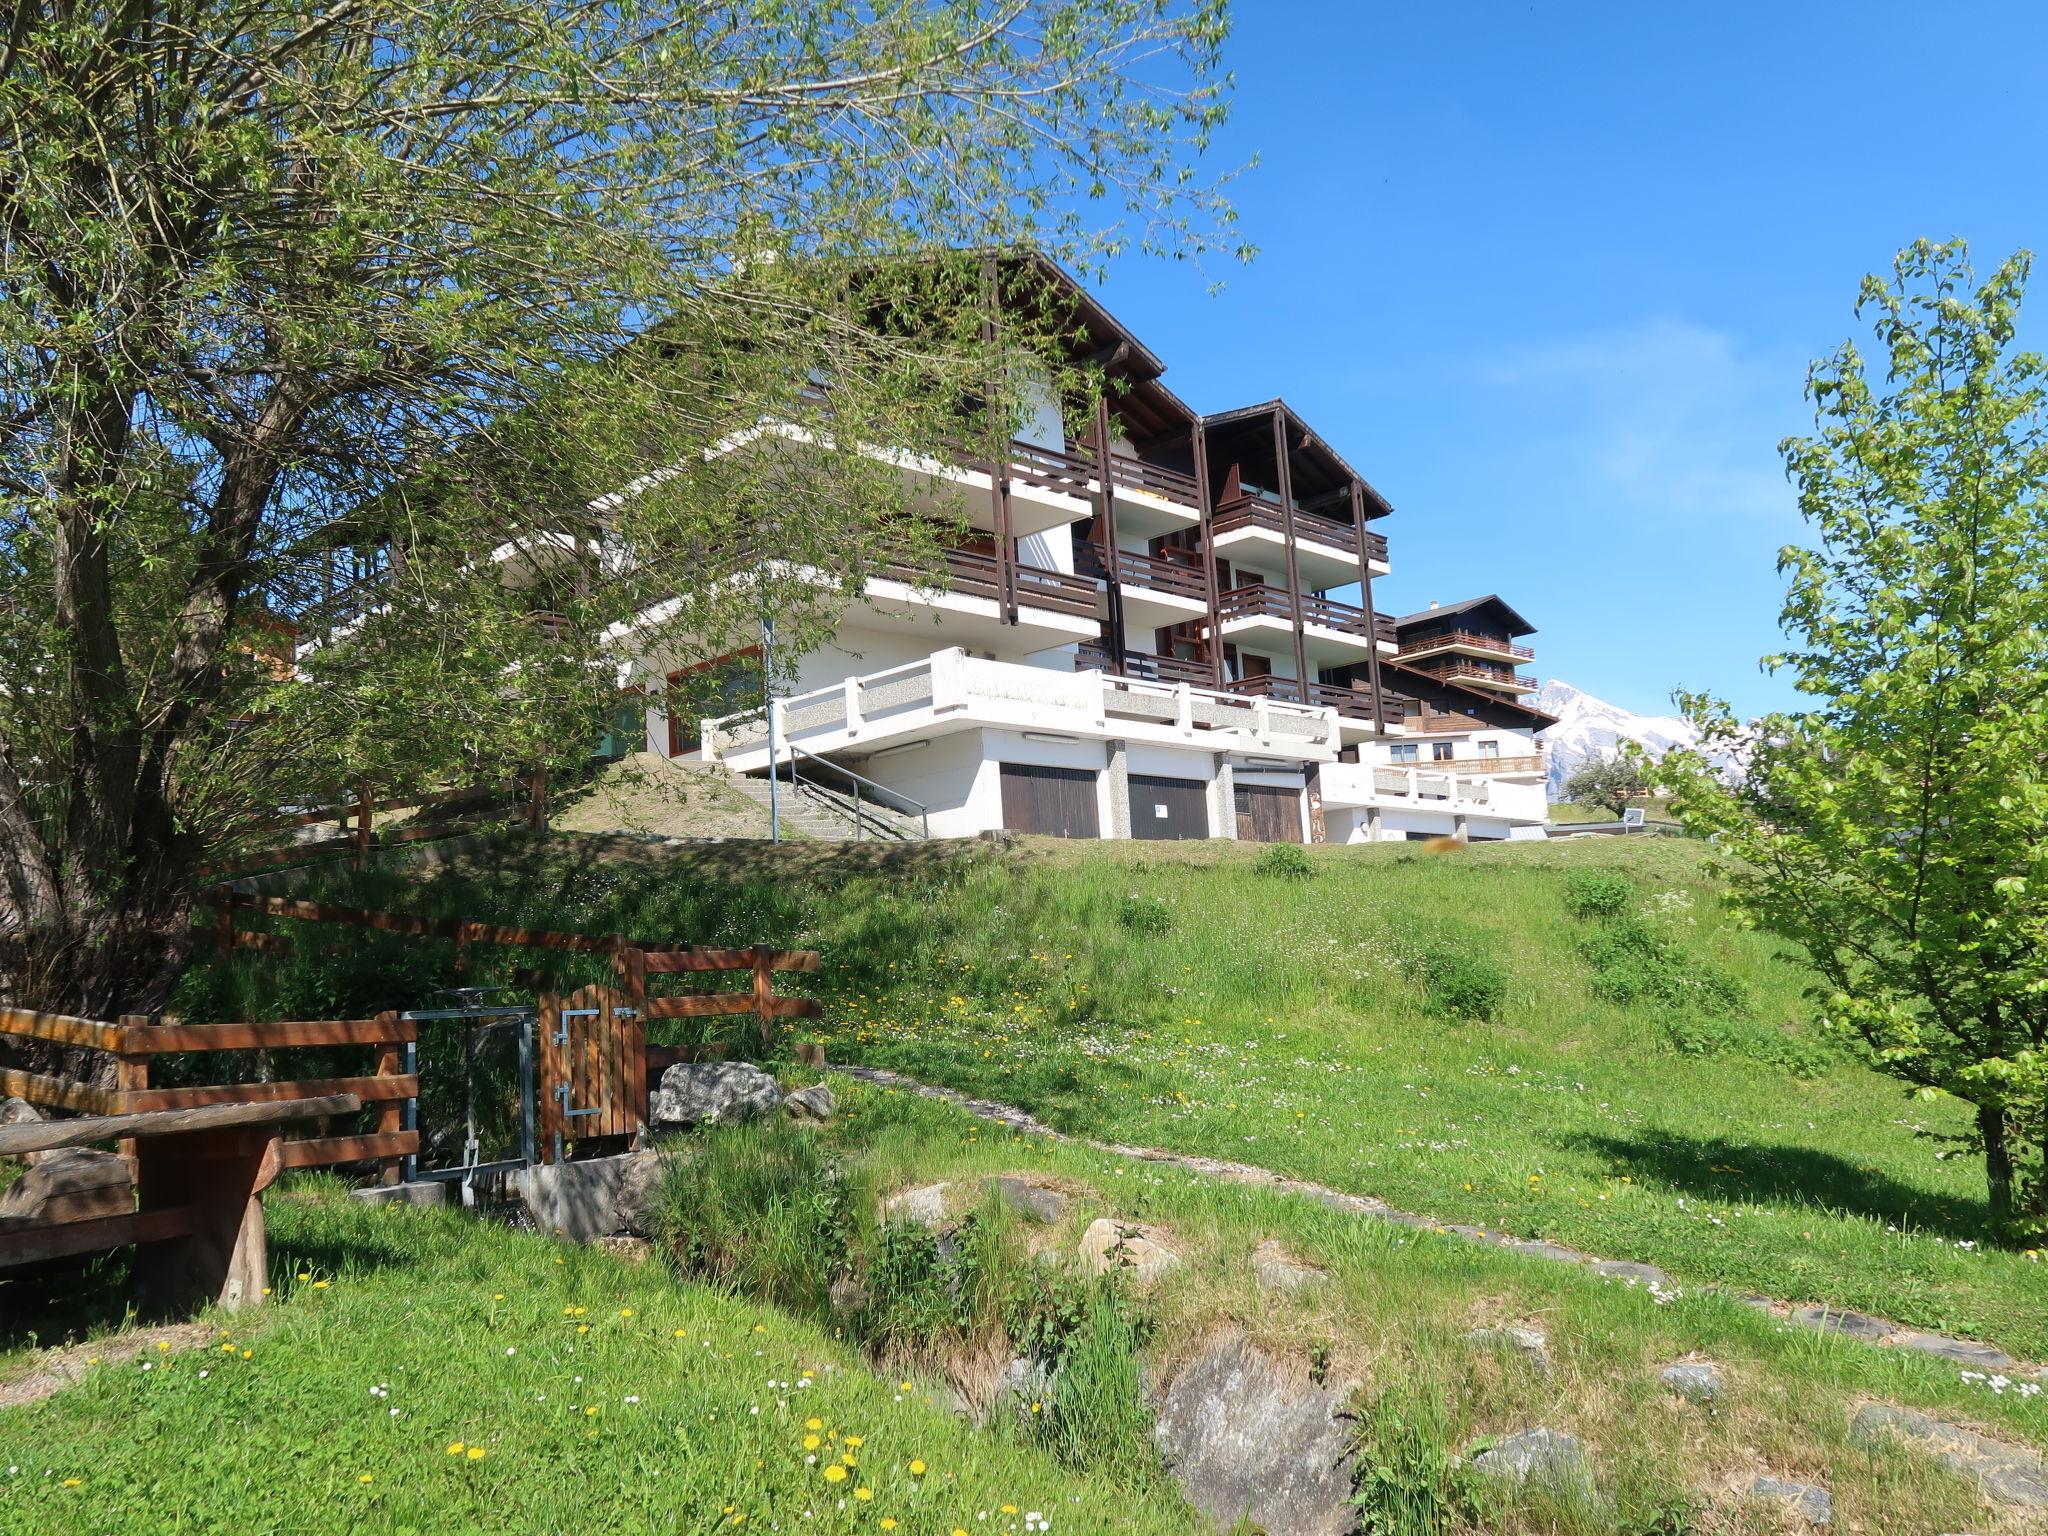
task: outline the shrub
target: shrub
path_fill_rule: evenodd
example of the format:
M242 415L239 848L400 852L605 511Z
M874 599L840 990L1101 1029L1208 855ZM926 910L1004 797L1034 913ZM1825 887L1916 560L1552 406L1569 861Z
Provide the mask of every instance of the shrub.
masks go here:
M1168 903L1162 898L1147 898L1132 894L1124 899L1118 909L1118 921L1126 928L1139 935L1150 937L1158 937L1170 932L1173 926L1173 913Z
M1313 875L1314 869L1304 849L1299 844L1275 843L1266 847L1255 860L1254 870L1263 876L1291 879L1303 879Z
M1474 1479L1456 1450L1454 1429L1442 1394L1405 1385L1381 1393L1360 1408L1353 1478L1355 1504L1360 1510L1360 1527L1365 1536L1446 1536L1471 1528L1475 1489Z
M1158 1471L1158 1457L1152 1441L1152 1418L1145 1405L1138 1356L1145 1330L1144 1320L1135 1313L1112 1276L1089 1283L1068 1281L1061 1287L1071 1295L1078 1284L1085 1284L1080 1304L1050 1363L1055 1367L1049 1414L1038 1417L1039 1432L1063 1460L1075 1467L1116 1468L1138 1475Z
M1630 910L1635 900L1636 888L1631 876L1618 871L1580 870L1569 874L1565 887L1565 907L1571 916L1584 920L1606 920L1619 918Z
M1458 941L1440 938L1425 944L1409 967L1422 986L1429 1010L1438 1015L1490 1022L1496 1020L1504 1003L1508 979L1507 972L1497 962Z
M845 1267L852 1209L842 1168L827 1154L814 1133L776 1121L727 1128L689 1138L666 1161L656 1222L657 1236L682 1268L803 1315L821 1319L830 1312L830 1284Z

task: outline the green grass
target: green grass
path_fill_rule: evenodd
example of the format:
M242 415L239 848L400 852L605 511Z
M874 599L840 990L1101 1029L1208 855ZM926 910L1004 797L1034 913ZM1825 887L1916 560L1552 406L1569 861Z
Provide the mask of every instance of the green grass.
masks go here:
M713 943L764 941L821 948L829 1052L1019 1103L1068 1130L1251 1161L1433 1214L1660 1264L1681 1278L1859 1309L1992 1341L2030 1359L2048 1358L2048 1276L2038 1255L1995 1247L1978 1166L1942 1158L1928 1134L1958 1131L1967 1117L1956 1101L1909 1102L1896 1085L1810 1034L1807 973L1767 939L1725 921L1693 843L1647 839L1486 846L1434 857L1396 845L1310 850L1308 878L1259 871L1257 850L1220 845L1079 845L987 850L716 847L623 859L564 849L420 879L381 873L324 882L334 899ZM192 978L183 1010L192 1018L317 1014L411 1002L447 976L448 955L381 936L356 936L344 955L244 956ZM1710 976L1741 1002L1718 1017L1683 1015L1645 999L1615 1001L1615 956L1588 958L1600 925L1565 910L1567 877L1586 868L1627 871L1668 980ZM1456 1007L1431 992L1441 954L1503 977L1496 1002Z
M271 1199L276 1307L218 1317L226 1341L96 1370L79 1385L0 1420L0 1530L56 1536L114 1531L423 1533L786 1530L877 1533L890 1518L905 1535L1021 1531L1023 1511L1046 1511L1067 1531L1187 1532L1191 1522L1170 1497L1132 1505L1120 1480L1079 1469L1030 1442L978 1432L933 1402L932 1384L878 1377L828 1330L673 1276L659 1263L637 1265L449 1214L363 1207L331 1196L281 1195ZM852 1474L834 1485L821 1473L850 1435L861 1437ZM806 1464L806 1420L816 1417L828 1442L819 1465Z

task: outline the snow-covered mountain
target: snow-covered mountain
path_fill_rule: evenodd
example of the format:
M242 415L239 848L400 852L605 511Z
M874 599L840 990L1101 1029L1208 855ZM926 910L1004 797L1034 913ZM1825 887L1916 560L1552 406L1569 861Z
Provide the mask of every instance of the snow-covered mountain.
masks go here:
M1540 734L1547 749L1549 798L1560 799L1564 783L1579 765L1590 759L1611 755L1623 739L1639 742L1655 757L1675 746L1697 747L1699 737L1693 725L1682 717L1636 715L1554 678L1526 700L1536 708L1558 717L1558 723Z

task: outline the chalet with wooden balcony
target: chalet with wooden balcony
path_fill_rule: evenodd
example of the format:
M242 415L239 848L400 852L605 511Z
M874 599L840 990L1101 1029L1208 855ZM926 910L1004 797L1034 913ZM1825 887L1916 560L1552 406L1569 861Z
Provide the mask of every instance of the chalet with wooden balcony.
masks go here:
M1514 642L1535 629L1498 596L1490 595L1447 605L1432 604L1428 609L1395 620L1398 660L1410 669L1447 682L1454 682L1510 697L1535 691L1538 679L1522 668L1534 659L1534 650Z

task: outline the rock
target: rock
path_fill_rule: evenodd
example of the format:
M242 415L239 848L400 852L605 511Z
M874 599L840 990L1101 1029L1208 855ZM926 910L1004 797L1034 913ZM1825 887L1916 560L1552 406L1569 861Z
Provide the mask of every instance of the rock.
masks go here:
M1057 1223L1065 1213L1066 1197L1060 1190L1019 1178L998 1176L988 1179L986 1185L1006 1207L1026 1219L1045 1224Z
M136 1205L127 1162L115 1152L78 1148L56 1149L37 1158L12 1185L0 1192L0 1216L52 1222L68 1222L133 1214Z
M1631 1281L1669 1289L1673 1283L1669 1274L1655 1266L1631 1261L1613 1260L1597 1260L1588 1265L1593 1272L1604 1277Z
M2019 1364L2014 1357L1990 1345L1941 1335L1913 1332L1896 1341L1898 1346L1934 1355L1983 1370L2007 1370Z
M1851 1311L1843 1311L1822 1307L1807 1306L1793 1309L1789 1319L1797 1325L1839 1333L1849 1337L1872 1342L1880 1341L1895 1331L1894 1325L1881 1319Z
M1100 1218L1090 1224L1081 1237L1078 1256L1089 1272L1103 1273L1116 1269L1127 1270L1140 1285L1154 1283L1181 1263L1179 1255L1161 1242L1153 1230L1140 1225Z
M1028 1417L1033 1413L1035 1403L1041 1411L1050 1400L1055 1389L1054 1375L1045 1362L1027 1357L1016 1357L1011 1360L997 1376L991 1395L988 1419L1009 1411Z
M636 1223L643 1227L651 1223L653 1193L659 1182L659 1158L651 1149L609 1157L538 1165L521 1170L516 1176L519 1192L539 1229L581 1243L591 1243L618 1233L636 1233Z
M1301 1290L1328 1278L1328 1272L1296 1261L1277 1240L1268 1239L1258 1244L1253 1253L1254 1269L1261 1284L1268 1289L1292 1292Z
M851 1274L843 1274L833 1278L828 1290L829 1305L836 1314L845 1314L857 1311L867 1304L869 1297L867 1289Z
M1658 1372L1659 1379L1669 1393L1696 1403L1716 1403L1725 1393L1725 1380L1721 1368L1709 1362L1682 1362L1665 1367Z
M12 1096L0 1101L0 1127L21 1124L39 1123L45 1118L37 1107L19 1096ZM22 1161L32 1165L50 1153L30 1152L22 1155Z
M1534 1484L1556 1491L1590 1491L1593 1477L1582 1443L1571 1435L1541 1426L1506 1437L1471 1456L1471 1466L1480 1475L1505 1481L1517 1487Z
M1356 1511L1351 1505L1350 1424L1344 1412L1347 1390L1313 1384L1306 1365L1273 1359L1233 1332L1210 1344L1175 1376L1159 1402L1153 1438L1190 1501L1222 1529L1255 1528L1276 1536L1338 1536L1355 1528Z
M1913 1443L1947 1468L1996 1498L2027 1508L2048 1509L2048 1461L2035 1452L1996 1441L1964 1427L1941 1421L1916 1411L1887 1404L1869 1403L1860 1408L1851 1421L1851 1439L1877 1449L1894 1436Z
M1745 1491L1749 1498L1783 1505L1795 1516L1816 1527L1829 1525L1832 1517L1832 1496L1825 1488L1765 1476L1754 1479Z
M615 1235L599 1239L598 1246L625 1262L637 1264L646 1262L652 1253L652 1245L644 1238L626 1235Z
M731 1125L774 1110L782 1101L781 1091L772 1076L747 1063L721 1061L678 1063L667 1068L651 1098L649 1120L654 1126Z
M1506 1325L1474 1329L1466 1335L1467 1342L1477 1347L1503 1350L1519 1354L1538 1374L1549 1375L1550 1361L1547 1351L1547 1337L1543 1331L1523 1325Z
M419 1180L395 1185L370 1185L350 1190L350 1197L358 1202L375 1205L429 1207L443 1206L447 1203L448 1183L440 1180Z
M784 1107L793 1119L823 1122L831 1117L836 1107L836 1098L828 1085L820 1083L791 1093L783 1101Z
M943 1182L910 1188L886 1197L882 1203L882 1217L885 1222L910 1222L936 1231L945 1224L947 1197L951 1184Z

